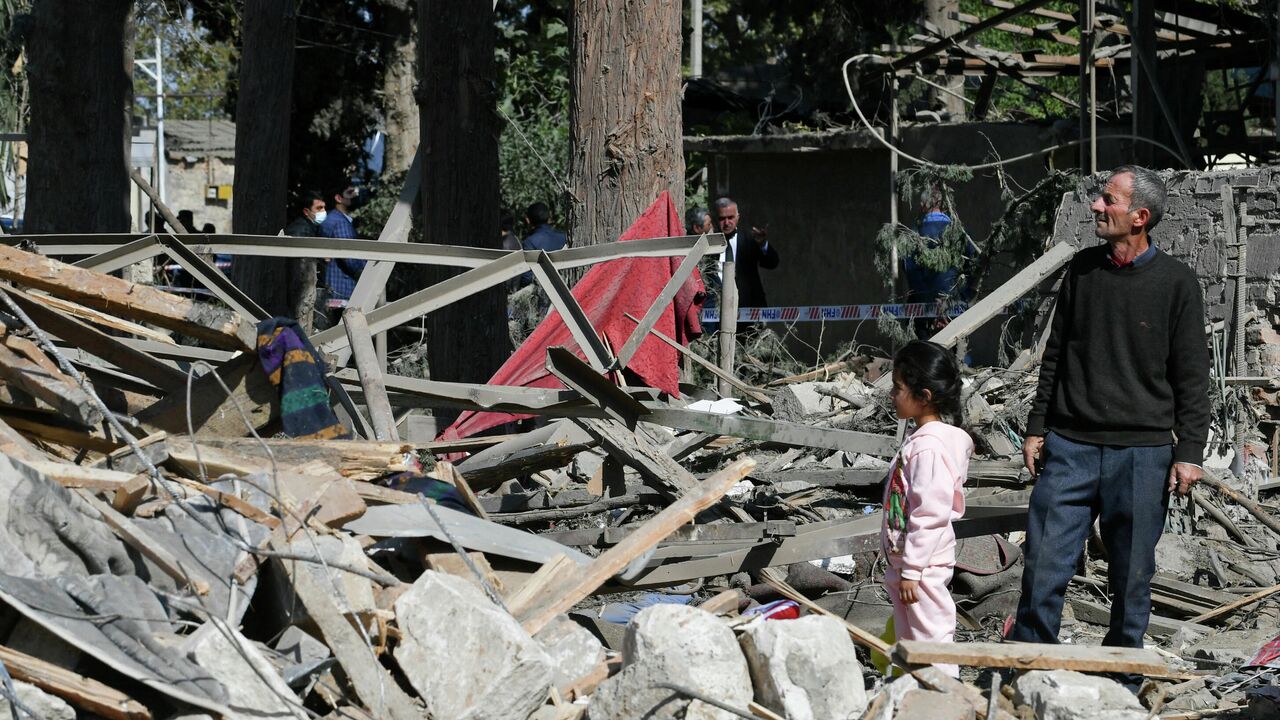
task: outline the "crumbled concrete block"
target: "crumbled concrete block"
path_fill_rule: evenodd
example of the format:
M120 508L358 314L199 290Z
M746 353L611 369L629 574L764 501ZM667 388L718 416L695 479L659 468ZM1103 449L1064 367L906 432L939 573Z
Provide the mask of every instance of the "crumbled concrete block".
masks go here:
M747 664L732 630L712 614L684 605L663 604L644 608L628 627L623 649L624 670L602 684L593 695L589 713L592 720L731 720L734 715L672 690L656 687L663 683L673 683L739 708L746 708L752 700L753 690Z
M791 720L852 719L860 718L868 704L862 672L853 644L842 623L831 617L812 615L803 618L785 621L758 620L750 625L739 639L755 686L756 701Z
M873 705L878 697L884 696L884 701L879 707L876 713L863 720L893 720L903 698L909 693L921 687L918 681L911 675L904 675L893 680L885 685L881 692L869 700L869 705Z
M1147 715L1136 696L1119 683L1104 677L1063 670L1049 671L1035 670L1021 675L1013 684L1016 703L1030 706L1038 720L1145 720Z
M895 720L974 720L976 715L974 707L966 701L943 692L921 689L914 689L904 695L899 705Z
M293 664L309 663L326 659L331 655L330 649L322 642L297 626L289 626L280 636L273 648Z
M602 644L590 631L561 614L533 637L539 643L547 654L554 670L554 683L559 688L565 688L586 675L605 659L606 653Z
M1198 539L1194 536L1165 532L1157 543L1155 554L1156 565L1161 571L1184 581L1192 581L1197 571L1209 566L1207 552Z
M443 720L496 720L529 717L544 701L555 677L549 656L510 615L492 603L479 588L462 578L427 570L394 604L401 640L394 653L395 660L424 701L431 716Z
M1267 643L1276 636L1278 630L1273 626L1249 630L1229 630L1217 633L1192 644L1187 650L1190 657L1196 660L1206 660L1202 669L1210 669L1224 672L1238 667L1252 658L1263 644Z
M188 657L224 687L228 694L227 706L233 710L237 717L254 718L295 718L304 719L308 717L293 692L258 647L229 625L208 622L187 639Z
M76 720L76 712L72 706L62 699L46 692L35 686L21 681L14 680L13 685L16 697L20 706L31 712L32 716L41 720ZM21 712L13 715L9 701L0 696L0 717L27 717Z
M819 394L815 388L816 383L794 383L782 387L772 397L773 417L779 420L794 422L802 421L806 416L832 410L836 401L829 397Z

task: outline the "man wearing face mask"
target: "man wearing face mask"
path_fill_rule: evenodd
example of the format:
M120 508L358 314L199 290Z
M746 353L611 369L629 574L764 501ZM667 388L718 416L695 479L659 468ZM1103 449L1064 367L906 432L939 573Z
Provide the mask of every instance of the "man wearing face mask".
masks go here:
M311 332L314 328L316 318L318 286L317 277L317 261L314 257L289 260L288 295L291 314L298 319L305 331ZM284 229L283 234L290 237L310 238L319 236L319 230L327 215L324 199L318 191L308 190L300 193L293 207L297 215Z
M324 237L339 239L353 239L357 237L351 215L356 208L364 204L364 193L349 185L342 189L330 192L328 197L333 206L319 226L319 234ZM358 278L366 263L362 260L343 258L332 258L327 261L324 278L328 294L328 305L330 309L340 312L350 298Z

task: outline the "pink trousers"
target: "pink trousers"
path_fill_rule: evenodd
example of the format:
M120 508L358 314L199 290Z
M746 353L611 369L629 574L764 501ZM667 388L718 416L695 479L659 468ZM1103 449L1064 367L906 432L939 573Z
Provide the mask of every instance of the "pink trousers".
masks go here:
M901 603L899 590L901 581L900 570L890 562L886 568L885 585L893 604L897 639L944 642L953 642L956 623L956 608L947 586L953 574L952 566L930 566L925 569L919 584L916 603L909 605ZM958 665L940 664L936 667L954 677L959 677Z

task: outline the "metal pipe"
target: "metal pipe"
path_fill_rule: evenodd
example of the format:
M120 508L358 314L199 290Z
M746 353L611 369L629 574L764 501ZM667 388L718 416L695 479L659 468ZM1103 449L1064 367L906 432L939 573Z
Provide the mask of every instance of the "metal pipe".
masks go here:
M703 24L703 0L691 0L690 7L691 24L690 43L690 78L702 78L703 70L703 60L702 56L703 44L702 34Z
M726 249L726 259L722 266L722 285L720 303L720 327L719 334L720 368L729 374L733 374L736 361L736 338L738 314L738 294L736 284L736 263L732 258L732 249ZM733 397L733 388L727 379L721 378L718 382L720 396Z

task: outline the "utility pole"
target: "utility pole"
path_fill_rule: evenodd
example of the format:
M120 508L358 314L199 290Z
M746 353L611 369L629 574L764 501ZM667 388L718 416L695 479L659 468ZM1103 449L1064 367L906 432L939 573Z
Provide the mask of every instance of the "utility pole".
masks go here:
M691 0L690 14L691 18L691 25L690 48L691 52L690 63L690 78L700 78L703 74L702 50L703 10L703 0Z
M161 32L161 27L158 22L155 29L155 56L150 59L134 60L135 65L149 76L155 82L157 103L156 108L157 113L156 150L157 155L156 164L156 189L162 201L167 203L166 184L166 173L164 123L165 113L164 109L165 91L163 79L163 62Z

